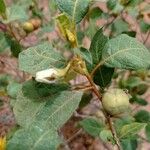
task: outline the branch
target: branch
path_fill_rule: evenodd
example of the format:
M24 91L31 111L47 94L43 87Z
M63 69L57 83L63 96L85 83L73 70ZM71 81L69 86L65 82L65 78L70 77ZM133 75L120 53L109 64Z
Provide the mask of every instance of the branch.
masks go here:
M122 150L122 148L120 144L120 142L118 138L114 127L113 128L113 123L111 119L110 115L109 115L104 111L105 118L106 118L109 125L109 127L113 136L114 139L118 148L118 150ZM102 96L97 89L94 82L93 81L90 75L88 73L86 76L88 80L93 88L93 91L101 102L102 102Z

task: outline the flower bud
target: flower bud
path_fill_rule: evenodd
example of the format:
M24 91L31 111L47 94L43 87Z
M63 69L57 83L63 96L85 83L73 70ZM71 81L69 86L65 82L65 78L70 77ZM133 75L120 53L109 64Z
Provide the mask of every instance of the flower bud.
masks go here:
M60 69L54 68L52 68L45 70L40 71L36 73L36 81L40 82L52 84L51 83L63 82L67 82L72 79L75 78L76 74L71 68L71 63L67 63L69 64L64 68Z
M36 78L35 78L37 82L47 83L52 84L50 83L55 83L58 75L58 71L56 69L50 68L52 69L43 70L36 73Z
M122 113L123 113L128 110L129 104L129 97L123 90L119 89L110 89L105 93L104 94L102 98L102 104L107 113L111 115L118 115Z

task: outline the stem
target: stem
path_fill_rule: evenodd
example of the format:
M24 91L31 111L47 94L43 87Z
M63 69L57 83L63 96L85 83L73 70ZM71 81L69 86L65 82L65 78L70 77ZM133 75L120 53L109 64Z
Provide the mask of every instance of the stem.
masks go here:
M90 75L88 73L86 76L88 80L93 88L93 90L96 95L100 101L102 101L101 97L102 97L96 87Z
M122 146L121 148L120 142L118 138L114 127L113 128L113 123L111 119L110 115L106 114L108 113L104 111L105 118L106 118L110 129L114 139L118 148L118 150L122 150ZM101 102L102 102L102 96L97 89L94 82L93 81L90 75L88 74L86 74L86 76L88 80L93 88L93 91Z
M113 125L113 124L112 120L110 116L107 116L108 123L113 136L115 141L118 148L118 150L122 150L122 148L118 137L117 136L115 129Z

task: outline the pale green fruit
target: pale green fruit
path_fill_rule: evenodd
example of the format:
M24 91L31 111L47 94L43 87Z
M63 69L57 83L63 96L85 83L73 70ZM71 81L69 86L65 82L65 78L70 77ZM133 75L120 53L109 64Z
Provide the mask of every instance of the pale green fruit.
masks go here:
M129 97L123 90L119 89L115 89L117 88L113 89L109 89L106 93L105 92L102 98L102 104L107 113L111 115L118 115L127 111L128 111L129 105Z

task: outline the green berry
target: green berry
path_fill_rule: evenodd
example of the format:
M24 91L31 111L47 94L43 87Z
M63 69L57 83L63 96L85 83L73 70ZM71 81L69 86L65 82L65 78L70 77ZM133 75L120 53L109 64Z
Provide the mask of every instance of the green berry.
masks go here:
M106 93L105 92L102 98L102 104L106 112L111 115L118 115L122 113L123 113L128 110L129 104L129 97L123 90L119 89L115 89L117 88L113 89L109 89Z

